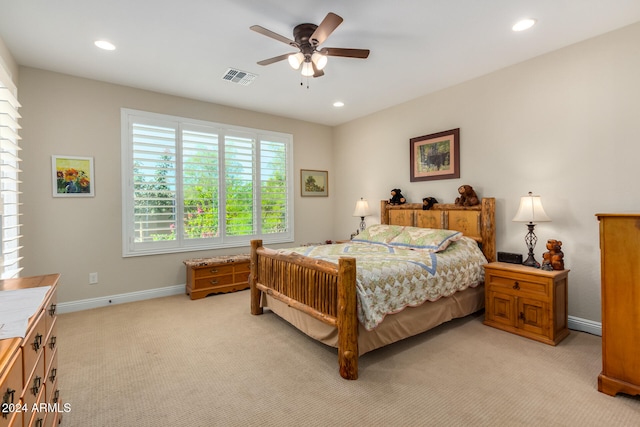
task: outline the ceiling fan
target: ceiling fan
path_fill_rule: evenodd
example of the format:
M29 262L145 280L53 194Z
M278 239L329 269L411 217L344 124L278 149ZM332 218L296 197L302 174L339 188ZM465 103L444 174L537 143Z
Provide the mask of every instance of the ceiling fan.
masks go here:
M306 77L319 77L324 75L323 69L326 65L328 56L366 59L371 51L365 49L337 48L329 47L320 48L321 45L343 21L341 17L334 13L329 12L320 25L305 23L297 25L293 31L294 41L258 25L251 26L250 29L296 48L299 52L292 52L256 62L264 66L287 59L292 67L297 70L302 66L301 74Z

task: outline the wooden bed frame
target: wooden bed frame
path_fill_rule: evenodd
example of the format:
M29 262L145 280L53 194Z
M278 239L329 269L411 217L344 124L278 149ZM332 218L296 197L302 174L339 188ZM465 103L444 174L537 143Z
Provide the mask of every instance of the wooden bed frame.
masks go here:
M338 328L338 358L340 374L345 379L358 379L358 325L356 295L356 259L351 257L342 257L337 264L296 254L285 254L263 247L261 240L252 240L251 245L251 271L249 280L251 291L251 314L258 315L263 313L261 302L264 293L324 323ZM429 210L422 210L422 204L390 205L387 200L381 201L381 223L386 224L449 229L460 231L477 241L489 263L495 260L495 198L483 198L479 206L463 207L452 204L436 204Z

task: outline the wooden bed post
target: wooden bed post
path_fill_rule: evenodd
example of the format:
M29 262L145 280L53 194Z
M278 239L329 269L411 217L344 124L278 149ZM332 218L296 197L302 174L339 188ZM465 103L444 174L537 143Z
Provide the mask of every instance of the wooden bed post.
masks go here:
M262 240L251 240L251 252L250 275L249 280L251 296L251 314L255 315L259 315L263 313L263 309L260 304L261 296L261 291L256 287L257 279L257 273L258 269L257 262L258 258L257 253L257 249L262 247Z
M495 198L483 198L481 204L481 214L482 222L481 226L482 250L489 263L490 262L496 262L495 215Z
M358 358L359 354L358 347L358 323L356 299L356 262L355 258L343 257L339 259L338 290L338 309L337 316L338 338L338 358L340 371L340 375L345 379L356 380L358 377Z

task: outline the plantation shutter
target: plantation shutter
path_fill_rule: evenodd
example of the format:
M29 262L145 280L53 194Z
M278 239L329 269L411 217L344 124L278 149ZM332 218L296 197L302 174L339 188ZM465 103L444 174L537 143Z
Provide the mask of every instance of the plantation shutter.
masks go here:
M288 223L287 219L288 205L288 189L287 184L289 177L287 176L288 166L288 161L287 144L282 142L270 141L261 138L260 145L260 183L261 205L261 234L267 234L282 233L288 231Z
M240 132L233 135L225 135L224 157L225 165L225 186L226 190L225 205L226 210L225 217L226 236L233 236L256 235L256 225L254 218L255 211L254 202L255 150L256 141L254 135L244 135Z
M220 233L218 220L219 216L219 195L220 191L219 178L219 156L218 135L207 131L189 130L184 130L182 134L182 167L183 209L184 239L197 239L220 238Z
M1 234L0 261L0 278L5 279L18 277L21 270L20 263L21 236L20 232L19 187L19 147L18 143L20 139L18 132L20 128L18 121L20 117L18 110L20 106L15 96L17 91L15 86L0 63L0 190L1 194L0 211L0 230Z
M139 123L134 123L132 127L133 152L133 187L134 197L133 216L135 243L141 243L159 241L176 241L176 230L175 232L177 214L176 191L176 129L168 127Z

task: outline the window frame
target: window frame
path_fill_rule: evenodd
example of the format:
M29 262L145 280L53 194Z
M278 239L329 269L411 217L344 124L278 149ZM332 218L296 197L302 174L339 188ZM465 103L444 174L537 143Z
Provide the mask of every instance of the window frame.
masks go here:
M173 253L248 246L253 239L260 239L269 244L280 243L289 243L294 241L294 198L293 135L284 133L256 129L125 108L121 108L121 163L122 205L122 251L124 257ZM184 131L206 132L217 135L218 147L218 224L219 236L186 240L181 225L176 235L176 240L167 241L135 242L134 207L134 176L133 129L134 123L175 129L175 154L176 188L175 192L176 212L176 225L183 216L184 202L182 171L183 153L182 136ZM226 224L225 143L225 137L238 134L251 136L253 140L253 162L252 169L253 195L253 220L255 235L230 236L226 235ZM262 143L281 143L285 146L286 202L285 216L288 230L280 233L261 233L261 179L260 145Z

